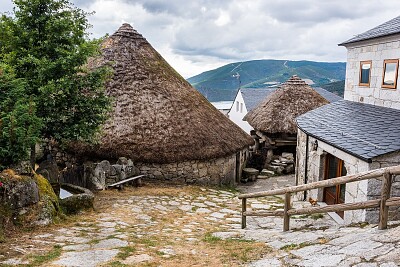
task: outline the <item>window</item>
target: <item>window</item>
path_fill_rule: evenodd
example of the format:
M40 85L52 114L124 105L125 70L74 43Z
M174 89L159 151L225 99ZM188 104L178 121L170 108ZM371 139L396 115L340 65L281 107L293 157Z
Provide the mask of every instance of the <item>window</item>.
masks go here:
M236 111L239 112L239 103L240 102L236 101Z
M398 59L392 60L393 59L389 60L384 60L383 80L382 81L382 88L389 88L394 89L396 88L398 73L398 66L399 62Z
M240 113L243 113L243 103L240 103Z
M360 64L360 70L359 85L362 86L370 86L370 82L371 68L372 62L370 61L361 61Z

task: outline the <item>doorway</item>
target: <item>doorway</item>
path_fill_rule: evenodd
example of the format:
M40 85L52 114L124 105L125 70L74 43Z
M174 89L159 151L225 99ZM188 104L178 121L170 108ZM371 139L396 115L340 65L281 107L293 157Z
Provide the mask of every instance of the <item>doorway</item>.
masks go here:
M344 161L330 154L327 154L325 160L325 167L324 180L330 179L346 175L347 173L344 165ZM323 196L323 200L326 204L331 205L343 203L345 202L345 184L338 185L324 188ZM335 212L342 218L344 218L344 211Z

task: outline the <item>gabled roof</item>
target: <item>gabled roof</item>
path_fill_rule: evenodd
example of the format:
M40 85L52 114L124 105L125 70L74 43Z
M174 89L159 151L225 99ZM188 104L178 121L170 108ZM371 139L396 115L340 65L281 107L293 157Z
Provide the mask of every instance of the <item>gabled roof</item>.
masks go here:
M339 46L343 46L347 44L353 43L365 40L386 36L395 34L400 33L400 16L397 17L386 22L378 26L363 33L359 34L352 38L344 42L339 44Z
M319 87L314 87L316 88L312 88L316 91L323 97L330 102L335 102L343 99L343 98L335 94L324 89Z
M255 108L261 101L265 99L268 95L276 90L276 88L241 88L240 91L241 93L248 112Z
M400 150L400 110L349 101L342 100L321 107L298 117L297 122L299 128L308 134L339 149L365 161L371 162L371 159L375 157Z

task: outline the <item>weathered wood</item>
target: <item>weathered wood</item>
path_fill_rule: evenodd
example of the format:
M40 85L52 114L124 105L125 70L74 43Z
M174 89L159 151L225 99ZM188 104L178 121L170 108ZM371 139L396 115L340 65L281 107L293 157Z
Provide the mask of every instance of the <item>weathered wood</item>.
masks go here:
M126 179L113 184L107 185L107 187L112 187L124 184L124 183L138 179L141 179L139 178L146 176L144 175L141 175L132 177Z
M245 198L243 199L242 200L242 210L241 225L242 229L246 228L246 215L247 203L247 199Z
M283 231L287 231L289 230L289 226L290 216L288 213L288 212L291 208L291 193L285 193L284 211L283 218L284 222L283 223Z
M386 202L390 195L392 180L392 175L389 173L385 173L384 176L382 184L381 193L381 200L380 205L379 220L378 229L380 230L387 229L388 215L388 206L386 206Z
M392 197L388 199L387 198L386 205L387 206L400 206L400 197Z
M288 211L289 216L290 215L298 215L309 214L318 213L333 212L351 210L363 209L370 208L374 208L379 207L380 203L379 199L375 200L371 200L363 202L351 203L346 203L331 205L326 206L322 207L313 207L297 209L292 209Z
M396 174L400 174L400 164L399 166L395 166L364 172L357 174L346 176L315 182L309 184L305 184L272 190L259 192L254 193L242 194L238 196L239 199L246 198L251 198L267 196L278 195L303 191L319 188L328 187L341 184L358 181L374 178L378 178L382 177L385 173Z
M261 217L278 216L282 216L284 215L284 211L282 210L276 210L274 211L248 211L244 212L245 216L257 216Z

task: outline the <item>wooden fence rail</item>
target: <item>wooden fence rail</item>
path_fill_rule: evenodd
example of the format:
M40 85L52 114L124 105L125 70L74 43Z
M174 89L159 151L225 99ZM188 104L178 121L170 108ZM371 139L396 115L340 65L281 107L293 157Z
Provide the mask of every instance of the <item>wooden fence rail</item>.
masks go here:
M352 175L344 176L326 180L300 185L260 192L244 194L239 195L238 198L242 200L242 228L246 228L246 216L283 216L284 221L283 226L283 231L289 231L289 226L290 216L295 215L310 214L324 212L332 212L352 210L371 208L380 208L378 229L387 229L388 213L388 206L400 206L400 197L390 197L392 179L393 175L400 175L400 165L398 166L388 167ZM381 195L380 199L364 201L364 202L338 204L325 206L326 207L314 207L295 209L291 209L291 194L294 193L314 189L329 187L342 184L371 179L375 179L382 179ZM247 211L247 198L253 198L271 196L276 195L284 195L284 211Z

